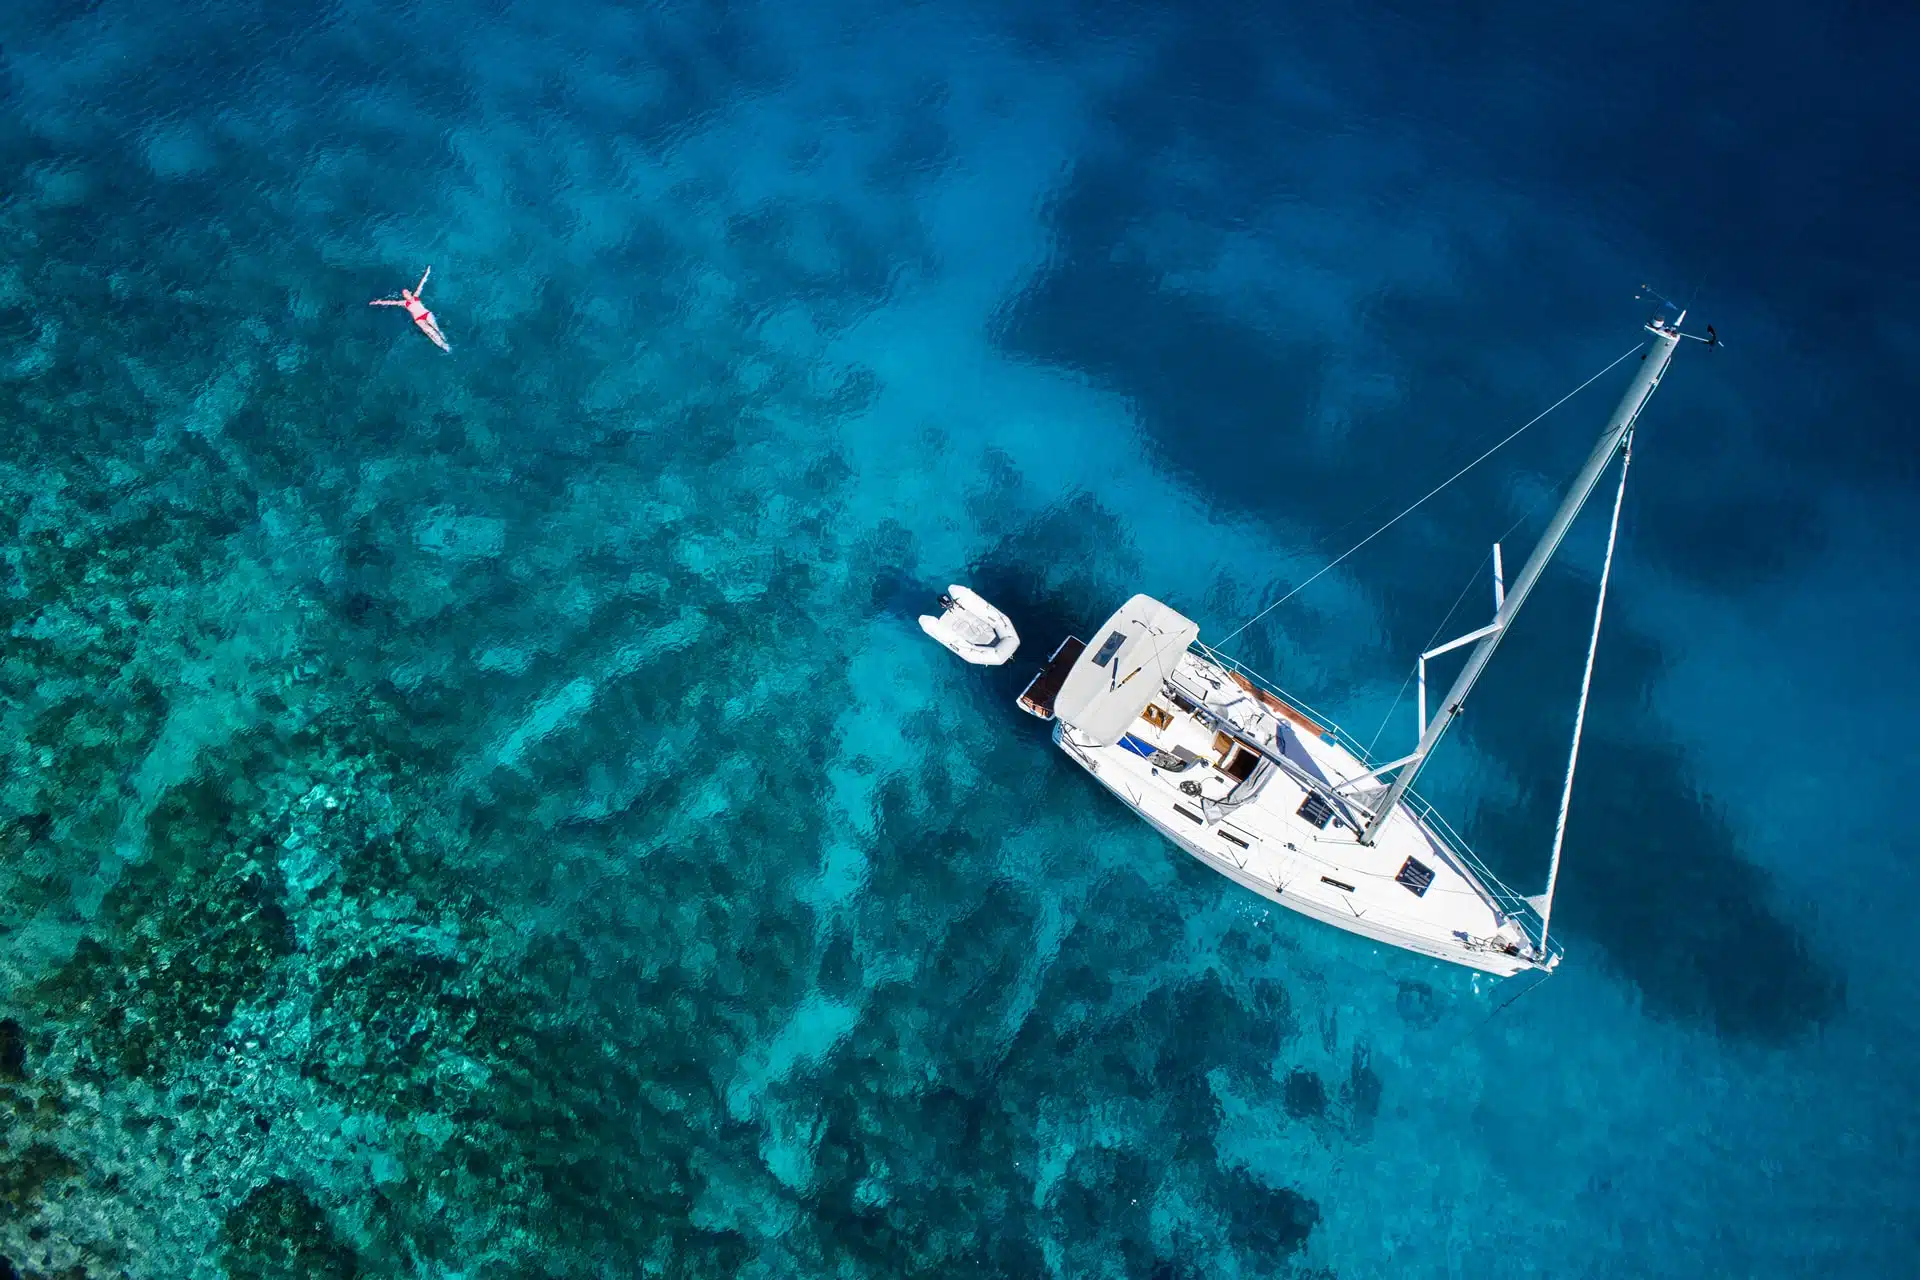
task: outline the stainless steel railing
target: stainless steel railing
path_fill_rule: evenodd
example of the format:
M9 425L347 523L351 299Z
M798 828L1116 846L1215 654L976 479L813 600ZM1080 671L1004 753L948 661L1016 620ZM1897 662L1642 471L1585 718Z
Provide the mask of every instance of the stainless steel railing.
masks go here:
M1537 950L1544 922L1525 896L1505 885L1429 802L1409 788L1401 802L1484 894L1491 905L1520 925ZM1218 666L1235 673L1304 716L1321 729L1323 738L1349 752L1368 772L1378 767L1367 748L1339 725L1234 658L1196 641L1192 647ZM1562 955L1562 948L1556 942L1549 947L1550 958Z

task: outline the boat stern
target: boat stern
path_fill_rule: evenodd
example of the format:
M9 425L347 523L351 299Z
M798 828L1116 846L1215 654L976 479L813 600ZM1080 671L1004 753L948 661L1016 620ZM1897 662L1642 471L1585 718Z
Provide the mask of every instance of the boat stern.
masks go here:
M1074 636L1067 636L1056 648L1045 665L1032 679L1018 697L1017 704L1021 709L1041 719L1051 721L1055 718L1054 703L1069 673L1085 648L1085 642Z

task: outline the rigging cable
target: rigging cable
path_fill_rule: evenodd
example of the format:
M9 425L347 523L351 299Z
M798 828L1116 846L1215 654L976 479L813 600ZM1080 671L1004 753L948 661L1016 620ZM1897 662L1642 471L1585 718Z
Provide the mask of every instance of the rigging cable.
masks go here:
M1540 949L1542 956L1546 956L1551 913L1574 780L1611 568L1617 539L1618 526L1631 459L1632 431L1630 427L1622 445L1622 464L1599 586L1593 623L1580 692L1560 806L1557 819L1546 887L1540 909L1542 923Z
M1422 648L1422 652L1431 649L1438 640L1477 579L1480 568L1477 564L1450 609ZM1375 745L1403 699L1408 686L1412 684L1419 667L1417 663L1410 668L1389 709L1367 746L1367 752L1370 757ZM1521 525L1531 519L1546 502L1545 496L1540 496L1495 540L1495 545L1503 544ZM1425 726L1421 725L1419 731L1424 732Z
M1423 652L1432 648L1469 592L1478 576L1480 566L1476 565L1454 602L1423 648ZM1375 745L1403 699L1407 688L1413 681L1418 668L1417 664L1410 668L1393 702L1366 748L1368 756L1371 756ZM1418 728L1421 733L1426 729L1423 723Z
M1451 1049L1456 1050L1467 1042L1473 1036L1493 1021L1499 1014L1517 1003L1519 999L1544 985L1553 975L1554 970L1534 970L1541 975L1537 981L1520 987L1506 999L1495 1006L1482 1021L1474 1025L1454 1043Z
M1495 453L1643 347L1644 343L1637 344L1523 425L1510 433L1325 566L1229 634L1213 647L1222 648L1243 632L1354 554Z

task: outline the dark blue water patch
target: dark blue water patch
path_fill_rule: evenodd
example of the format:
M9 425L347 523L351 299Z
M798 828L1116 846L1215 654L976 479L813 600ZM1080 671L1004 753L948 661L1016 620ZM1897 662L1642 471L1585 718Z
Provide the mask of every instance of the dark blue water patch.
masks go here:
M270 1277L297 1275L320 1280L352 1280L365 1274L362 1261L334 1224L328 1212L295 1183L283 1177L272 1177L253 1189L226 1217L221 1230L222 1263L230 1280L266 1280Z
M947 588L923 580L907 569L890 565L882 568L873 578L870 592L874 613L913 625L919 615L932 613L937 615L939 595Z
M885 298L892 285L894 270L910 240L895 227L892 234L881 234L838 202L821 201L804 204L789 201L762 205L750 212L734 215L727 228L727 247L738 281L754 296L806 301L823 330L836 331L849 327ZM796 244L816 244L824 250L821 261L802 260L793 250Z
M1317 1119L1325 1114L1329 1101L1325 1084L1318 1074L1306 1068L1295 1068L1287 1074L1284 1089L1284 1103L1287 1114L1296 1119Z
M1222 503L1256 509L1287 501L1295 487L1309 481L1311 438L1294 424L1313 415L1323 351L1310 334L1284 346L1189 296L1158 287L1157 273L1118 254L1131 220L1149 212L1134 183L1118 168L1090 165L1079 172L1053 212L1061 249L1051 270L1041 275L1004 314L998 340L1017 355L1079 370L1126 394L1139 407L1150 445L1170 472L1202 482Z
M1165 14L1171 28L1149 75L1123 87L1109 107L1125 138L1125 172L1086 164L1056 209L1068 259L1084 244L1083 260L1042 287L1059 297L1033 309L1068 317L1085 305L1140 294L1154 266L1123 248L1155 204L1224 230L1302 186L1330 206L1360 191L1428 218L1468 277L1502 298L1501 315L1542 330L1550 323L1584 343L1593 327L1595 270L1617 270L1556 219L1558 191L1547 190L1532 222L1508 215L1504 188L1483 177L1485 161L1443 124L1450 109L1486 109L1482 74L1466 79L1431 61L1424 42L1485 58L1480 19L1345 12L1311 24L1248 5L1201 15ZM1819 509L1830 483L1920 481L1920 445L1885 412L1915 376L1895 353L1804 332L1801 351L1762 346L1733 361L1687 349L1688 377L1665 393L1650 454L1694 460L1641 478L1643 548L1713 590L1738 591L1811 565L1823 542ZM1263 345L1185 297L1159 301L1148 324L1126 333L1138 311L1111 311L1118 330L1101 351L1074 349L1076 366L1095 373L1124 362L1135 385L1156 365L1208 371L1181 388L1181 415L1156 435L1175 472L1193 467L1196 421L1248 464L1236 474L1203 475L1209 492L1277 510L1276 490L1306 488L1318 444L1291 427L1313 417L1323 340L1309 332ZM1364 460L1392 455L1399 474L1442 476L1471 452L1446 424L1530 415L1497 381L1494 395L1454 394L1460 375L1474 393L1484 356L1456 339L1488 310L1472 300L1408 295L1388 282L1368 306L1367 341L1422 370L1457 369L1453 376L1422 376L1419 420L1342 442L1336 484L1351 509L1374 478ZM1316 151L1318 98L1284 92L1285 75L1251 51L1299 44L1324 51L1309 76L1340 103L1395 99L1429 85L1439 106L1415 128L1424 156L1437 167L1457 156L1439 210L1475 196L1514 229L1494 247L1476 241L1444 211L1421 215L1417 194L1430 176L1393 170L1391 190L1363 168L1370 149L1412 145L1364 109L1348 124L1357 140L1343 152ZM1706 185L1691 161L1657 181L1645 166L1610 175L1633 233L1650 226L1641 196L1725 199L1727 171ZM1501 98L1501 128L1477 116L1476 145L1566 157L1562 139L1542 124L1565 115L1575 129L1590 129L1593 115L1541 100L1537 117L1515 121ZM1531 12L1500 41L1517 40L1530 86L1567 56L1561 23ZM1630 112L1644 129L1671 130L1675 101L1688 101L1682 131L1721 108L1687 75ZM1815 280L1799 280L1780 308L1872 331L1864 301L1834 297ZM1660 226L1724 265L1729 252L1695 216ZM1640 84L1646 65L1628 62L1626 34L1605 23L1602 58L1622 58L1623 75ZM1551 164L1496 165L1500 179L1540 183ZM1046 322L1029 313L1021 349L1046 350ZM1885 182L1855 165L1842 184L1866 195ZM1721 83L1737 73L1716 41L1703 48ZM1765 156L1742 153L1758 173L1777 168L1770 141ZM1768 277L1785 242L1752 259ZM1313 176L1298 173L1303 154L1324 162ZM1196 168L1210 175L1204 188L1186 186ZM1682 43L1706 38L1689 26ZM1296 218L1311 225L1312 202ZM1298 145L1273 145L1275 131Z
M988 535L983 549L968 567L966 583L1008 616L1021 636L1021 648L1013 659L989 678L990 686L1008 707L1066 636L1086 636L1138 589L1138 560L1125 519L1086 493L1060 498L1036 497L1047 492L1045 477L1024 477L1002 454L988 457L988 482L980 495L969 496Z
M1000 1068L1005 1024L1023 996L1021 977L1031 957L1031 941L1039 921L1036 905L1006 882L993 881L979 893L976 904L955 922L931 963L929 975L936 992L930 1004L923 993L921 1007L932 1010L945 1026L932 1058L945 1064L944 1078L970 1093L981 1091Z
M1710 5L1677 16L1656 41L1620 14L1584 14L1572 39L1561 15L1513 2L1473 12L1365 11L1347 20L1302 24L1299 48L1361 113L1371 115L1409 97L1421 103L1421 141L1455 151L1462 170L1532 194L1539 209L1572 206L1603 222L1616 243L1641 246L1642 261L1674 263L1668 289L1704 319L1749 336L1745 349L1699 380L1725 379L1719 403L1679 391L1685 435L1698 439L1702 487L1765 485L1770 477L1815 498L1839 484L1911 490L1920 480L1920 445L1900 414L1920 378L1898 337L1906 298L1920 281L1920 257L1900 229L1912 222L1918 195L1888 167L1876 124L1906 99L1907 69L1897 52L1914 40L1914 14L1886 9L1832 23L1786 14L1777 22L1730 24ZM1520 224L1488 278L1514 280L1516 297L1581 261L1563 227ZM1801 93L1779 92L1790 81L1822 103L1808 113Z
M1818 567L1828 549L1827 513L1815 490L1794 490L1784 476L1776 493L1743 493L1727 485L1715 486L1710 467L1705 475L1696 460L1711 448L1681 437L1688 424L1673 423L1636 458L1635 480L1650 481L1633 494L1634 530L1661 560L1698 585L1729 596L1745 596ZM1668 463L1668 474L1653 476L1662 462Z
M1373 1068L1371 1051L1363 1044L1355 1044L1346 1079L1340 1087L1340 1098L1350 1130L1357 1139L1363 1140L1370 1135L1372 1124L1379 1114L1384 1092L1384 1082Z
M22 1025L15 1017L0 1018L0 1082L18 1083L27 1079L27 1035Z
M1172 990L1163 1016L1153 1000L1144 1007L1142 1017L1164 1016L1168 1036L1156 1042L1163 1046L1155 1069L1163 1082L1200 1087L1200 1079L1212 1066L1237 1063L1256 1065L1267 1063L1278 1053L1288 1025L1254 1009L1230 988L1218 973L1211 971ZM1175 1027L1185 1028L1184 1034L1173 1034Z
M1569 825L1555 917L1572 935L1600 941L1612 965L1637 983L1650 1009L1660 1015L1707 1023L1725 1035L1783 1042L1838 1015L1845 1008L1845 983L1833 959L1814 952L1767 873L1742 854L1732 826L1714 801L1689 784L1693 766L1642 712L1663 666L1657 642L1622 626L1609 629L1595 669L1596 700L1590 709L1578 777L1577 820ZM1476 695L1476 738L1512 760L1565 760L1565 722L1528 712L1537 690L1523 675L1487 681ZM1494 849L1537 848L1540 831L1549 831L1559 791L1550 772L1532 787L1526 804L1483 812L1482 828ZM1541 588L1547 597L1580 595L1579 586L1561 581Z
M1319 1205L1293 1188L1274 1188L1258 1180L1236 1165L1216 1182L1222 1212L1228 1221L1230 1238L1244 1253L1257 1258L1277 1259L1287 1257L1302 1248L1322 1216Z
M1091 1145L1078 1148L1052 1194L1052 1206L1061 1224L1079 1238L1103 1237L1131 1272L1144 1271L1156 1258L1150 1218L1153 1193L1164 1173L1143 1151Z
M16 304L0 305L0 342L6 343L9 348L25 348L31 346L40 331L40 322L33 310L27 306Z
M1396 1011L1407 1024L1417 1030L1429 1029L1439 1021L1440 1013L1438 998L1432 987L1423 982L1402 980L1399 985L1395 1000Z
M1576 18L1515 0L1444 11L1399 5L1276 7L1239 0L1202 9L1157 5L1157 83L1170 92L1135 98L1125 119L1130 136L1160 143L1176 135L1228 143L1250 160L1269 147L1270 132L1323 102L1361 128L1388 119L1416 132L1436 159L1536 195L1549 207L1575 203L1596 210L1631 236L1668 241L1693 271L1761 298L1813 299L1915 261L1898 231L1916 195L1888 169L1870 123L1898 113L1907 71L1897 51L1913 42L1913 14L1883 9L1832 22L1784 12L1775 20L1734 24L1711 5L1673 14L1655 38L1626 12L1584 11ZM1135 6L1094 3L1076 7L1123 31ZM1325 95L1297 94L1266 52L1286 49L1288 70Z
M1623 13L1589 15L1578 41L1542 10L1511 2L1500 6L1495 23L1509 56L1483 67L1481 82L1446 74L1450 58L1425 62L1439 74L1423 81L1440 116L1460 119L1493 159L1544 191L1591 191L1611 216L1634 219L1677 243L1720 284L1792 306L1799 299L1840 302L1828 315L1855 310L1825 293L1871 279L1874 271L1913 267L1911 247L1894 231L1914 210L1915 192L1890 174L1869 123L1897 110L1906 90L1900 50L1916 38L1912 12L1884 9L1835 23L1783 11L1775 21L1729 24L1723 11L1705 6L1677 14L1654 41ZM1465 24L1446 14L1411 15L1408 44L1390 54L1397 68L1418 68L1403 52L1416 44L1424 51L1448 29L1463 37ZM1590 104L1541 92L1552 85L1587 84L1598 70L1618 111L1593 111ZM1537 85L1522 120L1514 121L1508 89L1523 65ZM1809 114L1802 93L1778 91L1787 82L1820 99L1823 110Z
M852 936L846 931L836 929L822 950L815 980L821 991L830 998L838 1000L852 1000L865 989L865 980Z
M946 121L951 94L946 82L929 77L922 80L904 101L895 105L889 125L892 131L886 148L873 160L869 171L876 186L880 191L899 192L912 183L931 177L955 161L956 151L953 138Z

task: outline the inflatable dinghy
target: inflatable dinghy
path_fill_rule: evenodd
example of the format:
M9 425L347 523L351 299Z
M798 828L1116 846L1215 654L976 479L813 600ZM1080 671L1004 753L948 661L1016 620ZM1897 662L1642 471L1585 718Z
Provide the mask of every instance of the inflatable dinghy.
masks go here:
M1019 644L1018 634L1006 616L968 588L955 584L940 599L943 611L939 617L923 615L917 619L924 632L967 662L978 665L1001 665L1012 657Z

